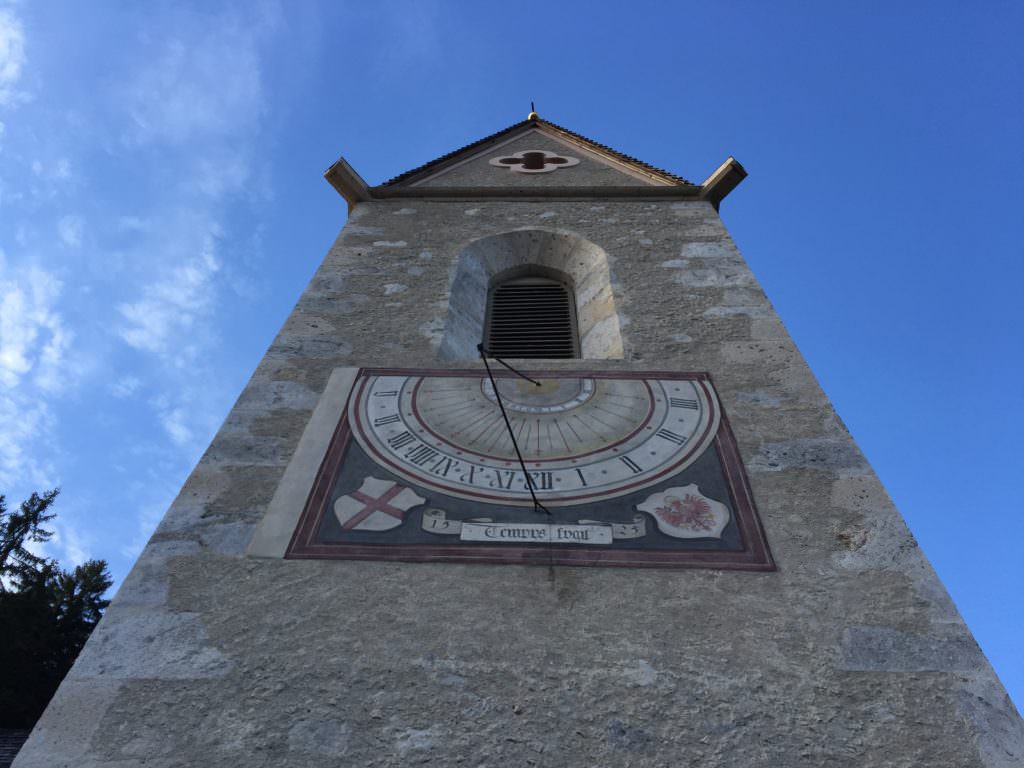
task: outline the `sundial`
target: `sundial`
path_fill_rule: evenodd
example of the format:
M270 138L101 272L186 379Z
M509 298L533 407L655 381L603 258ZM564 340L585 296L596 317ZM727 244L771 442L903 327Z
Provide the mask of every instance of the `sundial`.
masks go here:
M344 377L331 377L335 391L324 394L335 406L317 415L334 423L286 549L285 557L428 561L732 568L770 571L773 567L737 448L709 375L702 373L577 371L490 372L479 370L359 369ZM282 499L276 497L277 514L292 520L296 511L281 510ZM294 508L301 499L291 492L287 503Z

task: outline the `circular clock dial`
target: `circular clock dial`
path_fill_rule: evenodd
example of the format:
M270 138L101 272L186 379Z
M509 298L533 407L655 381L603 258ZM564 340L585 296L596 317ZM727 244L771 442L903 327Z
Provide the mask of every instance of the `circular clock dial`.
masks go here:
M464 375L380 376L366 378L351 400L349 416L355 438L369 455L395 473L419 485L481 502L530 506L533 502L515 450L517 444L540 500L547 506L566 506L619 496L653 484L693 462L712 441L718 426L718 409L709 389L701 381L570 376L543 378L538 386L517 377L496 378L497 392L487 377ZM508 418L507 427L498 404L499 393Z

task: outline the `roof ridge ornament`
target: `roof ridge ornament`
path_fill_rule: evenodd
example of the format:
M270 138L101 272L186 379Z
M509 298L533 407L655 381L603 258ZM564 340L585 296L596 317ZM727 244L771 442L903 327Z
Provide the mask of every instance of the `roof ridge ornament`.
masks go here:
M540 119L538 114L535 109L534 101L531 101L531 110L527 117L527 121L537 121Z

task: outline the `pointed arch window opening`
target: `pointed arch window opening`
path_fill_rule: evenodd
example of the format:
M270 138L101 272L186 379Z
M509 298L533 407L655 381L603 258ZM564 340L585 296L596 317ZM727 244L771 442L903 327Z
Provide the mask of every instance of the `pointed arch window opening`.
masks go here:
M484 330L484 343L489 353L496 357L513 358L567 359L580 359L580 343L578 329L575 294L572 283L567 277L551 275L521 274L495 281L489 289Z

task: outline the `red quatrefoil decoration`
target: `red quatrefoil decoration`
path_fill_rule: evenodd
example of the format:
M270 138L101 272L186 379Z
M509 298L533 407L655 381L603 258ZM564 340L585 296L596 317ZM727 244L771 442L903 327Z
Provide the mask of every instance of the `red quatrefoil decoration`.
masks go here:
M576 165L580 162L578 158L559 155L555 153L541 150L528 150L515 153L511 155L494 158L489 161L491 165L499 167L506 167L515 172L532 174L537 173L547 173L562 168L570 167Z

